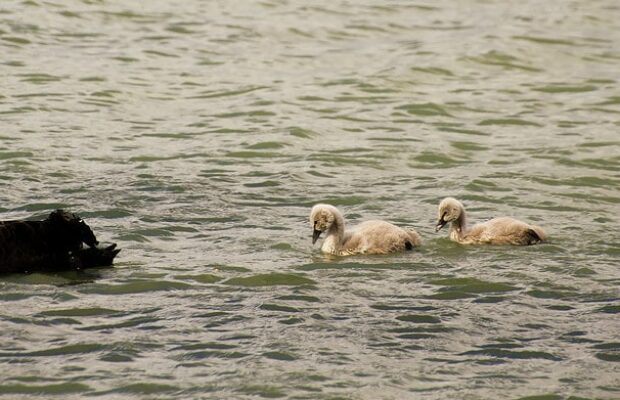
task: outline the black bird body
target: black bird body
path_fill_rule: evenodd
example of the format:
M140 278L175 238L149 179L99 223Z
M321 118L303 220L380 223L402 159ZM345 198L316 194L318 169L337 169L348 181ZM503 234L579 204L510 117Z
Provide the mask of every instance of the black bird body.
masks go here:
M22 220L6 221L0 221L0 273L9 273L43 271L54 271L72 269L80 269L111 265L114 258L121 249L115 249L115 244L105 247L99 248L97 239L88 225L77 215L61 210L51 212L48 218L42 221L26 221ZM82 244L88 245L86 249Z

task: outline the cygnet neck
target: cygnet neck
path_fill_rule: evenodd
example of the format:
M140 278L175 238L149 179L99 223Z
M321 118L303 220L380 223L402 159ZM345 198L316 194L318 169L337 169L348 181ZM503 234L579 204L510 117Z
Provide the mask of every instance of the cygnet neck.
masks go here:
M466 221L466 215L465 211L463 207L461 207L460 213L458 218L455 220L451 222L451 232L455 232L459 237L465 235L467 230Z
M334 208L332 212L334 216L334 221L328 231L328 236L334 236L338 245L341 246L344 239L345 223L344 218L338 210Z

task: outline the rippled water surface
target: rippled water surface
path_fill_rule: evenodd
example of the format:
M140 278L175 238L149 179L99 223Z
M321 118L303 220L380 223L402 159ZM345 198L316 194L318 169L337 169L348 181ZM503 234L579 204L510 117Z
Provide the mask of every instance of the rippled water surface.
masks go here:
M114 241L123 249L114 268L56 274L0 276L0 397L24 398L437 399L620 399L620 229L620 5L616 0L490 1L234 1L6 0L0 3L0 163L1 219L40 218L59 206L81 214L103 241ZM349 223L378 218L414 228L424 237L420 251L388 256L325 257L312 245L307 215L315 202L330 202L343 210ZM531 247L462 247L433 231L438 200L449 195L462 199L473 222L508 214L547 228L550 243Z

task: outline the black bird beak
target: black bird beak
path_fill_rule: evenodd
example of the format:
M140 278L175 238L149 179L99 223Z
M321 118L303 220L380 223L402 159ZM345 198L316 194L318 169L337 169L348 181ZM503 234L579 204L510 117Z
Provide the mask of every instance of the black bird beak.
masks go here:
M314 229L313 231L312 240L312 244L313 244L317 241L320 236L322 232L322 231Z
M437 232L441 229L446 225L448 221L443 220L443 216L442 219L438 220L437 224L435 228L435 232Z

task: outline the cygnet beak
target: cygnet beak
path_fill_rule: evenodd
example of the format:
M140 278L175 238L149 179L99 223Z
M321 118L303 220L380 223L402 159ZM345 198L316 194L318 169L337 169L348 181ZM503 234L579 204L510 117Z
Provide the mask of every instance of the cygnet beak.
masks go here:
M435 228L435 232L437 232L441 229L446 225L448 221L443 220L443 218L439 220L438 220L437 224Z
M314 229L313 231L312 240L312 244L316 244L315 243L321 235L322 231Z

